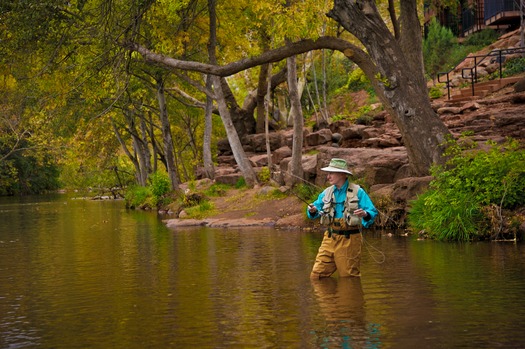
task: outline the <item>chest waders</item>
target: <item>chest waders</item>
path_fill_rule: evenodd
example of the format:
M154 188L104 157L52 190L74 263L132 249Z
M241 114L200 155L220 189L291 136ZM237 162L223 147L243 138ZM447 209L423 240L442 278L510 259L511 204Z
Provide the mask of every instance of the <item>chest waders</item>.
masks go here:
M340 203L336 202L334 194L335 186L333 185L324 190L325 194L323 198L323 209L322 207L323 214L320 219L320 224L328 226L329 237L332 234L341 234L348 238L350 234L360 232L361 222L361 218L352 213L358 208L358 195L359 185L349 183L346 194L346 198L344 202ZM343 218L335 218L335 204L343 204Z

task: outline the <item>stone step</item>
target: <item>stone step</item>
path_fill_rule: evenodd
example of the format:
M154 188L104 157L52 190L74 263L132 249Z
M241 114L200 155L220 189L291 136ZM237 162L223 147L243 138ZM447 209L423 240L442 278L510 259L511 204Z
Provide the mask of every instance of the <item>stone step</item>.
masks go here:
M505 78L477 83L474 86L474 96L472 93L472 88L470 85L469 87L460 89L457 93L451 96L450 102L454 102L467 101L479 99L484 97L490 93L495 92L507 86L515 83L523 77L509 77Z

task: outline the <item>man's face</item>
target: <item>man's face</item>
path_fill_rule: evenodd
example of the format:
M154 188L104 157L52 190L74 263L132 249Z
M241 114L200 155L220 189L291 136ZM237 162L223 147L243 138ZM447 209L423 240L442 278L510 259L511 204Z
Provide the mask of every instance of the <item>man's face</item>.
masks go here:
M327 178L328 182L332 185L336 185L338 188L342 186L345 183L347 176L345 173L339 172L328 172L327 174Z

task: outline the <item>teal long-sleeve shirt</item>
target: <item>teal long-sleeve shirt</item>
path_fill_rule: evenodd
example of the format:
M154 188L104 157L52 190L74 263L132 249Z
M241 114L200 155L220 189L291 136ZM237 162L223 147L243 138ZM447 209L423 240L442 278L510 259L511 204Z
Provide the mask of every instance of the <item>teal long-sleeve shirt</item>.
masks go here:
M364 228L370 227L374 222L378 212L367 193L360 187L357 194L358 200L358 208L365 210L368 214L368 216L361 219L362 224ZM334 197L335 201L334 208L334 218L343 218L344 203L346 199L346 194L349 184L348 179L339 190L336 186L334 189ZM313 205L317 208L317 212L313 215L307 210L307 216L311 219L315 219L320 217L320 213L323 207L323 200L326 191L323 191L313 203Z

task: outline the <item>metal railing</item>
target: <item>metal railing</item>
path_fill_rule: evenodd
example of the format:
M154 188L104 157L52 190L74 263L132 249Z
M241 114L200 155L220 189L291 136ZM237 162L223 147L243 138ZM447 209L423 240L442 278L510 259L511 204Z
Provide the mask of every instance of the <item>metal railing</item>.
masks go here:
M470 79L470 81L473 97L475 94L475 85L478 81L478 77L477 70L479 65L487 59L498 63L499 79L502 79L503 65L508 54L525 53L525 47L518 48L510 48L490 51L492 52L485 55L479 55L466 57L464 61L468 59L474 59L474 64L470 67L461 69L461 77L464 79ZM446 84L448 98L450 101L450 76L452 72L454 72L459 64L447 72L438 73L437 78L438 82ZM441 77L446 77L446 81L441 81Z
M520 11L520 5L519 1L513 0L502 0L496 1L485 1L484 16L486 21L495 16L503 12L510 11Z

